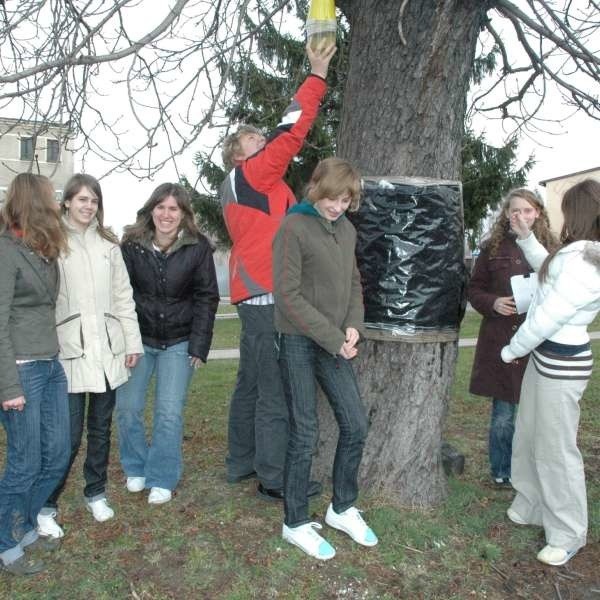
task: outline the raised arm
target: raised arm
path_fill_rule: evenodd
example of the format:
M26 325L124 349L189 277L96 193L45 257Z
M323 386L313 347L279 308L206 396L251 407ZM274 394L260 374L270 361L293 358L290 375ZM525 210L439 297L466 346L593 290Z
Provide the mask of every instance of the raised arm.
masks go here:
M292 101L285 110L281 120L277 127L269 137L264 149L247 159L242 165L245 176L250 184L258 191L266 192L284 176L292 159L300 152L312 125L317 117L320 103L327 90L325 79L330 61L336 50L335 44L318 51L307 50L311 67L311 73L297 91Z

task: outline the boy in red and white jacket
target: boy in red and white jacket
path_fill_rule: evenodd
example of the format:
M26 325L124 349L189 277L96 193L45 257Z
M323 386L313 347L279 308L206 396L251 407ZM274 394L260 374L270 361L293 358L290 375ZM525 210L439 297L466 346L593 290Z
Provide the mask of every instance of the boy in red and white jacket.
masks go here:
M296 202L295 196L283 179L290 163L302 148L305 139L318 114L319 106L327 90L326 77L330 61L336 50L335 45L313 50L307 46L307 54L311 67L311 73L299 88L274 132L267 139L256 127L244 126L224 140L222 151L225 168L231 169L221 187L221 200L225 221L233 244L229 264L231 302L236 305L242 324L239 367L236 387L231 400L228 433L227 480L232 484L254 476L259 478L258 495L266 499L283 499L283 471L288 433L288 417L275 349L274 311L272 261L272 240L289 207ZM314 495L320 493L320 485L314 481L310 491Z

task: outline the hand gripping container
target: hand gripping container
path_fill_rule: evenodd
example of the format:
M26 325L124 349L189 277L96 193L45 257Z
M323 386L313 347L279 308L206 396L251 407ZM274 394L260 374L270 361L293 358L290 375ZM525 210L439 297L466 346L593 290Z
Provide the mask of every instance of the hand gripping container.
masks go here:
M306 23L306 34L308 43L313 50L319 49L335 43L336 39L336 27L335 4L334 0L311 0L309 11Z

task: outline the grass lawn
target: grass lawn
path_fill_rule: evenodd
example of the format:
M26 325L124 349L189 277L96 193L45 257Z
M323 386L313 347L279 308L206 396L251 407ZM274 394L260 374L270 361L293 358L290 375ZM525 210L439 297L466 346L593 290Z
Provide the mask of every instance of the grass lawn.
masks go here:
M211 349L219 349L238 348L239 345L241 322L239 318L228 318L226 319L219 319L215 320L212 344L211 345Z
M130 494L125 490L115 438L109 474L108 495L116 513L115 519L101 524L94 521L84 507L82 496L82 457L78 457L60 503L59 519L67 533L59 551L47 559L48 571L33 577L19 579L0 572L0 598L5 599L205 599L389 599L555 599L557 586L562 598L595 598L600 587L600 398L600 372L597 368L582 404L581 444L587 469L590 516L589 545L563 569L545 568L535 560L535 552L543 545L540 528L514 526L504 517L512 492L492 489L488 483L486 444L489 403L466 392L473 352L469 347L460 351L445 437L467 456L464 476L450 479L449 496L440 507L423 511L400 507L379 496L366 492L359 501L381 542L372 550L359 547L341 533L325 528L325 533L338 551L336 558L321 564L280 540L282 512L280 504L264 502L256 497L254 480L231 486L225 483L223 461L225 452L227 405L235 378L238 361L211 361L194 375L187 406L184 445L185 472L172 503L160 506L148 506L145 494ZM327 493L310 506L321 523L327 503ZM4 461L5 437L0 431L0 466Z
M216 349L239 348L240 319L220 319L215 321L214 334L212 348ZM478 334L481 319L481 315L475 311L467 311L461 324L460 333L460 338L476 338ZM588 327L589 331L600 331L600 316L598 316L594 322Z
M237 314L237 311L235 306L231 304L221 302L218 307L217 314Z

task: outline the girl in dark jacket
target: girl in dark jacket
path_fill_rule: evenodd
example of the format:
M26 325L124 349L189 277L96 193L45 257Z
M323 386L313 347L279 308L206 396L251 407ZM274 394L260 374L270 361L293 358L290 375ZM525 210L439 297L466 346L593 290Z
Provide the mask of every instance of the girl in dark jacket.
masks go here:
M556 243L550 231L548 217L540 198L528 189L515 189L508 193L488 239L483 245L475 266L468 290L468 298L474 309L481 313L483 317L480 327L471 377L470 393L493 398L489 435L489 458L493 484L510 487L512 443L515 409L519 399L521 383L527 362L527 357L506 365L500 358L500 350L508 342L525 318L525 314L517 314L511 287L511 276L522 275L533 272L515 241L516 237L510 230L509 220L511 215L517 213L522 215L541 243L549 249Z
M127 476L127 489L134 493L150 488L148 503L159 504L169 501L182 473L183 410L192 373L207 359L219 297L211 244L197 229L189 197L181 185L166 183L158 186L138 213L136 223L125 228L122 245L123 258L129 272L144 349L144 354L127 383L119 388L117 394L117 418L119 433L121 463ZM156 376L152 439L148 446L144 425L144 414L146 393L153 372Z

